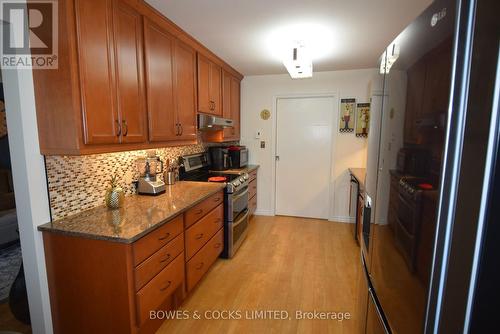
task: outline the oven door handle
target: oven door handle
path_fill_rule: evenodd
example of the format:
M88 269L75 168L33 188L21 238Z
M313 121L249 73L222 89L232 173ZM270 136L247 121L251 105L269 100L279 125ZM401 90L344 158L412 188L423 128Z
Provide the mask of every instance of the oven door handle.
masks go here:
M233 228L237 226L242 223L242 222L246 220L246 219L249 215L249 210L247 209L245 209L244 213L237 221L233 223Z
M232 201L233 202L237 201L238 199L247 194L248 194L248 185L247 187L244 191L239 194L235 196L233 196Z

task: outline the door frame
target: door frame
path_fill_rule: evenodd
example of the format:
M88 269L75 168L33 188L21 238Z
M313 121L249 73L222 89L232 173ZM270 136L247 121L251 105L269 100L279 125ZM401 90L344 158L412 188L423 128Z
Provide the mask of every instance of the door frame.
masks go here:
M330 92L325 93L320 93L314 94L310 93L294 94L282 94L273 96L272 114L276 117L272 117L271 150L271 160L272 172L271 183L273 184L271 196L272 200L272 210L271 215L276 215L277 180L276 175L276 169L277 165L276 162L277 144L278 108L278 100L283 99L314 98L322 98L327 97L333 99L333 107L332 128L331 141L330 164L329 189L330 198L329 199L329 209L328 220L333 221L333 204L335 196L334 191L335 186L331 183L334 182L333 173L335 165L335 159L334 159L336 148L334 137L336 133L336 127L335 126L338 122L338 98L336 93Z

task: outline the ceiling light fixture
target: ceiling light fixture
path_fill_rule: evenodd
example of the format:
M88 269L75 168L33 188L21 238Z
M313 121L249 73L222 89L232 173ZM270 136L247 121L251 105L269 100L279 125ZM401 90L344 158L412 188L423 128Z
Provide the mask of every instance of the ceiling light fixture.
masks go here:
M283 63L290 75L292 79L296 79L311 78L313 73L312 59L307 49L303 43L297 42L290 50L285 57Z
M400 50L399 45L395 44L397 43L391 43L387 48L382 56L382 58L380 66L380 74L387 74L398 58L400 53Z

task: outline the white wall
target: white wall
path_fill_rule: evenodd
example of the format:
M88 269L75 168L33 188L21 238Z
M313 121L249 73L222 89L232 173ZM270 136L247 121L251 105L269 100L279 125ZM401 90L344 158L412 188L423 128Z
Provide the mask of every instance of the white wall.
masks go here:
M371 82L377 79L377 69L322 72L314 73L313 79L293 80L286 74L280 75L246 76L242 82L241 117L241 143L250 149L250 163L261 165L258 176L258 203L257 214L274 215L274 203L275 181L274 177L275 133L275 102L277 97L284 96L299 96L333 94L336 100L335 117L336 123L334 130L336 134L333 145L333 154L334 166L332 170L332 176L334 183L334 191L331 220L342 221L349 221L349 175L347 169L351 167L366 167L366 139L358 138L353 134L339 134L338 129L338 111L340 98L356 97L357 102L369 102ZM260 112L263 108L271 111L271 118L267 121L260 119ZM255 139L255 134L257 130L262 130L261 139ZM265 149L260 148L260 141L266 141Z
M43 243L41 233L37 230L37 226L50 221L49 208L44 164L43 157L39 151L38 134L32 73L31 70L8 70L2 69L2 73L5 97L10 152L19 230L27 289L32 328L33 333L52 333L51 314L47 282Z

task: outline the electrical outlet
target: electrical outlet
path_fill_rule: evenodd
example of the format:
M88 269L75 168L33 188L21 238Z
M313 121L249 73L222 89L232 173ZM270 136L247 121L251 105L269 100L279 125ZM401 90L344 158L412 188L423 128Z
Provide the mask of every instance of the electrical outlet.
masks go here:
M265 141L261 141L260 144L260 148L264 149L265 147Z
M255 134L255 139L260 139L262 134L262 130L257 130Z

